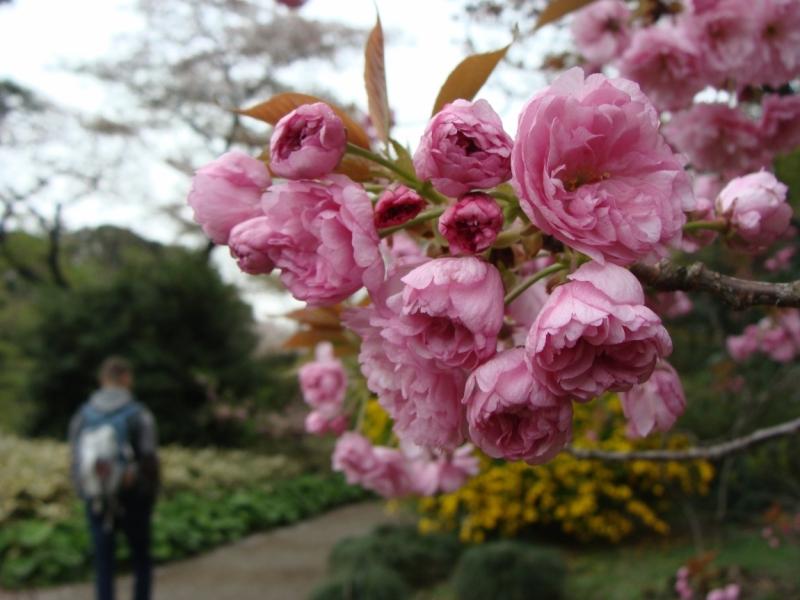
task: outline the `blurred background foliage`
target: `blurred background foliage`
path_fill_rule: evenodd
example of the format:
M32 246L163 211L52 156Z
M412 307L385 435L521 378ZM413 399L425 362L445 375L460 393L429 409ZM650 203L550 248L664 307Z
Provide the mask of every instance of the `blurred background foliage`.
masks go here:
M103 227L64 235L59 259L66 286L43 282L33 282L17 275L21 267L32 271L44 263L42 240L19 232L7 243L20 258L12 271L6 264L6 280L0 296L0 357L0 426L6 430L62 438L71 415L97 386L96 369L105 356L116 353L131 359L136 373L134 393L155 413L162 441L196 445L248 446L257 443L259 433L252 417L260 410L277 411L298 398L296 379L290 372L295 359L292 354L257 355L256 350L259 341L250 307L243 302L236 287L224 283L205 252L147 241L125 229ZM237 419L218 419L219 406L242 408Z

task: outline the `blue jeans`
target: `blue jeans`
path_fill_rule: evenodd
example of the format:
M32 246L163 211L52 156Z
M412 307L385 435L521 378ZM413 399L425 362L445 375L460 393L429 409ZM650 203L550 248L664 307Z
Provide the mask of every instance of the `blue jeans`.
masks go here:
M87 514L94 548L97 600L114 600L114 561L116 544L115 540L116 532L122 529L130 546L134 576L134 600L150 600L152 584L152 561L150 553L150 524L154 500L136 495L121 497L121 510L114 516L113 521L107 520L102 513L96 514L87 505Z

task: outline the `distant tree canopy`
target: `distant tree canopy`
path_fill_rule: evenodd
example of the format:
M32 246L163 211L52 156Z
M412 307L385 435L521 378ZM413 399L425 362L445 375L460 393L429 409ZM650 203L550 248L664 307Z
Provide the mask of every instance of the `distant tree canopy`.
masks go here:
M34 364L31 374L31 392L36 409L31 428L32 434L62 437L71 414L97 387L96 368L107 355L119 354L131 359L135 369L135 394L156 414L162 441L189 444L231 442L220 438L209 410L210 397L253 398L262 404L270 399L257 397L270 377L252 355L256 345L250 308L240 300L234 287L223 282L201 253L146 241L125 230L105 227L96 230L78 232L65 243L65 258L74 283L68 290L52 288L38 297L39 323L32 335L30 353Z

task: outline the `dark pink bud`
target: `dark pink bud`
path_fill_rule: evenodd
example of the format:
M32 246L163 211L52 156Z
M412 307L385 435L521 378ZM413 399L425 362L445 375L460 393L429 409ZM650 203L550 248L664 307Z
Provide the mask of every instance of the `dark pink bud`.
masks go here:
M309 0L276 0L277 4L282 4L290 8L295 9L299 8L305 4Z
M400 184L395 190L388 189L382 194L375 207L375 224L378 229L402 225L417 216L425 206L425 201L415 192Z
M491 196L481 193L472 193L461 197L457 203L447 209L440 219L438 229L442 236L448 241L451 254L477 254L491 247L502 228L504 219L501 209Z

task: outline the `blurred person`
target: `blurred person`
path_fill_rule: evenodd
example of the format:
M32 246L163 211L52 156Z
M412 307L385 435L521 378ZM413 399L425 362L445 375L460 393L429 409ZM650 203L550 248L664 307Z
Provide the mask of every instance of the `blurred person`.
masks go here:
M152 413L135 399L131 392L133 385L133 369L126 359L116 356L105 358L99 370L99 387L76 412L69 423L68 436L72 457L72 475L79 495L85 501L95 556L97 600L114 600L114 565L116 532L121 529L126 535L131 551L134 574L134 600L150 600L152 585L152 561L150 552L151 518L159 483L156 424Z

